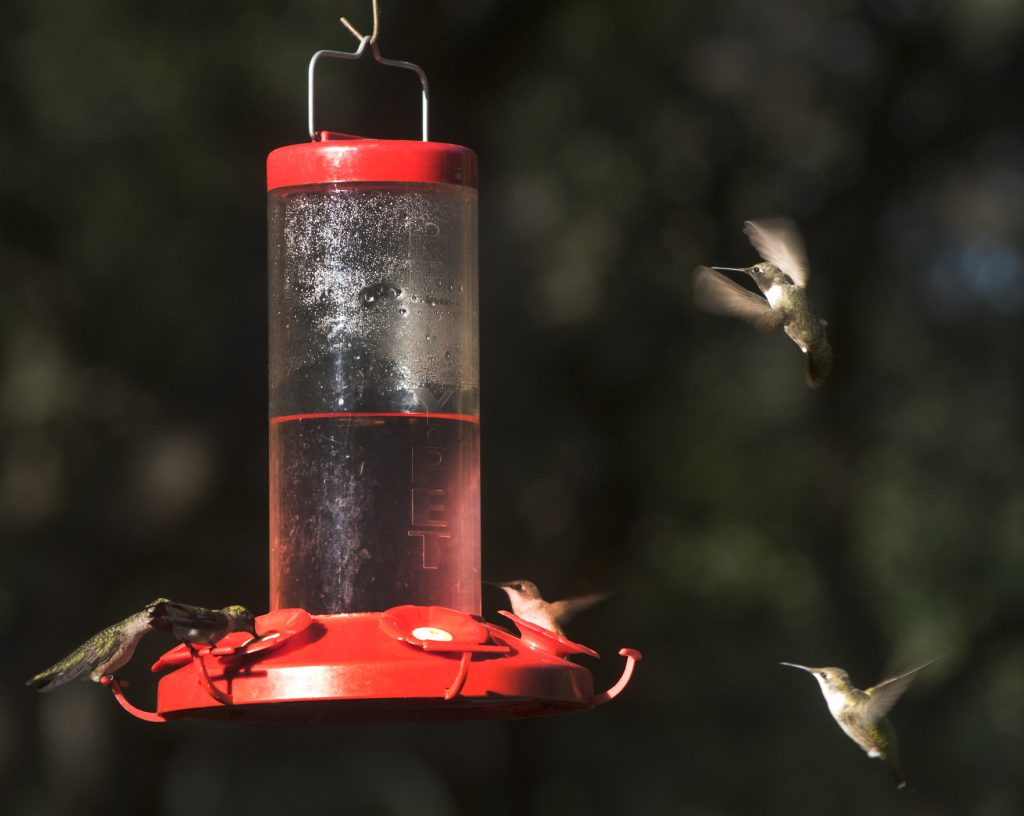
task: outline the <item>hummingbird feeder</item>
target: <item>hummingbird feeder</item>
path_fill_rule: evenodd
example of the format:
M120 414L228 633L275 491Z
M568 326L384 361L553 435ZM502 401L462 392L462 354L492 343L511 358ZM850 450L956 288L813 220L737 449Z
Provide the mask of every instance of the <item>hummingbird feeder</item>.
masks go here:
M477 160L466 147L428 141L428 85L422 69L410 63L384 59L372 38L362 36L355 52L318 51L308 68L309 142L277 148L268 157L269 313L270 611L255 621L260 638L234 632L211 649L178 645L153 664L159 679L156 712L142 711L126 700L116 682L111 684L118 701L133 714L149 721L195 718L249 721L327 721L525 717L585 710L614 698L629 682L638 651L622 649L627 664L616 686L595 695L590 671L567 658L596 652L508 613L518 633L481 619L480 492L477 266ZM415 71L422 85L422 141L369 139L316 129L313 79L321 59L357 60L369 50L378 63Z

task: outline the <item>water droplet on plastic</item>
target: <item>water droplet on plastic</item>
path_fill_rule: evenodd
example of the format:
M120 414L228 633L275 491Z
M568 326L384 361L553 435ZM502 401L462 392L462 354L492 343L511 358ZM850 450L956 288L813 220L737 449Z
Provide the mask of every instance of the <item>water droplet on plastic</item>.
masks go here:
M372 306L377 300L394 299L399 299L402 295L402 289L385 282L381 282L364 287L359 293L359 299L364 308Z

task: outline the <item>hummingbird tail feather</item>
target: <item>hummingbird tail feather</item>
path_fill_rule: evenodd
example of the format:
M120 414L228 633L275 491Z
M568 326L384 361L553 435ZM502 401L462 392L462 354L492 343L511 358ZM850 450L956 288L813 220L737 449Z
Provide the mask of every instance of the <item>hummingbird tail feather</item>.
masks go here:
M902 789L906 787L907 783L903 775L901 767L901 763L896 752L895 741L893 740L890 749L882 758L886 765L891 778L897 789Z
M88 672L89 668L87 665L80 665L63 672L59 667L52 667L30 678L25 685L32 687L43 693L49 692L79 678Z
M55 687L53 684L57 677L56 673L48 672L44 672L34 676L26 681L26 687L33 687L42 692L48 691Z
M832 366L832 354L831 349L826 343L823 348L805 354L805 380L809 388L816 389L822 385Z

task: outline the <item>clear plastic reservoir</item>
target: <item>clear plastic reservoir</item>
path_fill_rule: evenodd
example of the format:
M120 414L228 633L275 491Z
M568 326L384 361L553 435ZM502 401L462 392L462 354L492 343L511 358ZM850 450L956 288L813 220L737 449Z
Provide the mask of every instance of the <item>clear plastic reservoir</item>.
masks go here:
M474 186L414 182L329 182L269 190L270 514L271 609L299 606L315 614L380 611L399 604L442 605L473 614L480 613L480 482L477 299L477 195Z

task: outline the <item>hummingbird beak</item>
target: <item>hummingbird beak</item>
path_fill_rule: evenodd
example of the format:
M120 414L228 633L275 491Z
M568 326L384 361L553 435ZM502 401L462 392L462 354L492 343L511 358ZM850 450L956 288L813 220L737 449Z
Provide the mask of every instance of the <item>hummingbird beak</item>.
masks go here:
M717 267L711 267L711 269L718 271L743 272L747 271L742 268ZM792 665L791 663L787 665Z
M800 669L813 674L815 670L813 668L805 666L799 664L795 664L786 662L780 662L780 665Z

